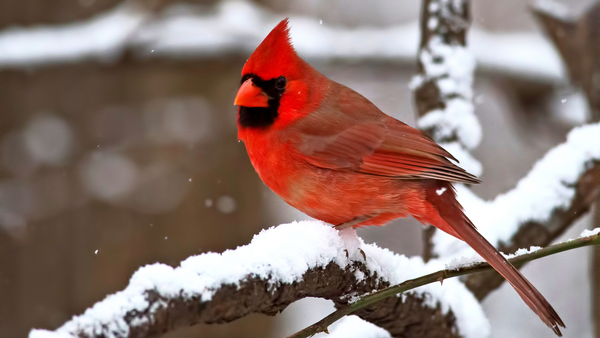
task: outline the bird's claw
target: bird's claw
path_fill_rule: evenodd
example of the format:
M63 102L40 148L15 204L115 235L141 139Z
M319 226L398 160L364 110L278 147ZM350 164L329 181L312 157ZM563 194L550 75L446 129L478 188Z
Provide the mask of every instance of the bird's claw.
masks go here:
M358 250L359 250L362 255L365 262L366 262L367 258L366 260L366 255L364 251L363 250L359 248Z

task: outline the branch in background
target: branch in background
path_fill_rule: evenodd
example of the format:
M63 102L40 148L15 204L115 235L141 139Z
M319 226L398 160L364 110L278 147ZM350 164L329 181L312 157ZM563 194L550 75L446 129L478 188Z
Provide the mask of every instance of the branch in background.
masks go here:
M439 269L439 265L424 264L420 257L406 258L372 245L366 245L356 237L342 239L336 230L320 222L302 222L283 225L266 230L255 236L250 244L221 254L209 253L189 258L176 268L161 264L154 264L142 268L133 275L126 289L107 297L54 331L35 330L30 333L30 338L71 337L149 337L198 323L212 324L229 322L253 313L276 314L294 301L307 297L318 297L332 300L340 307L346 306L351 299ZM489 332L489 325L478 302L459 281L450 281L443 286L429 285L403 297L394 297L371 308L364 308L358 315L379 326L388 329L393 336L412 337L480 337L482 332ZM363 259L358 247L366 253L367 261Z
M219 1L213 6L195 6L176 0L133 0L141 5L142 11L131 11L131 2L83 21L63 25L41 26L0 30L0 68L22 68L28 70L36 66L45 66L59 63L68 64L85 60L112 60L124 54L142 57L176 58L221 58L225 55L237 55L247 57L269 32L282 18L281 14L276 14L246 1ZM327 21L320 25L317 19L298 16L291 16L293 38L296 49L303 57L313 60L357 60L412 65L417 50L419 31L416 22L383 28L360 28L350 29L332 26ZM565 77L562 71L559 58L548 41L535 33L493 33L474 29L469 41L481 70L525 82L527 87L544 88L549 84L564 82ZM139 14L145 11L153 12L150 20L142 20L139 29L129 30L128 22L140 20ZM243 21L230 22L232 17L245 17ZM399 40L403 43L389 43Z
M548 0L538 2L537 6L533 9L533 13L544 28L562 57L568 71L570 79L574 85L580 87L584 90L592 111L599 116L600 112L600 82L598 78L600 67L600 34L600 3L597 3L577 19L562 5Z
M417 278L409 280L394 286L370 294L331 314L317 323L289 337L290 338L306 338L321 332L326 332L327 328L341 318L369 305L375 304L383 300L427 284L438 282L440 283L449 278L487 271L494 271L492 267L486 262L478 262L439 271ZM523 254L510 255L510 260L514 265L519 266L527 262L562 252L586 246L600 245L600 228L593 231L586 230L582 234L580 238L557 244L542 249L526 250Z
M600 194L600 165L597 165L585 172L577 183L575 195L568 207L564 209L557 207L547 221L543 222L529 221L524 223L510 240L505 243L501 243L498 247L501 252L506 252L510 253L515 252L520 248L534 246L544 247L549 245L568 229L575 221L587 213L590 209L592 203ZM472 291L476 298L480 300L484 299L490 292L498 288L505 280L502 276L493 271L484 273L471 275L465 279L465 283L468 289Z
M421 40L418 55L418 73L413 79L412 83L417 111L420 117L418 126L449 151L459 160L464 169L478 176L482 172L481 164L470 155L466 149L473 149L481 140L481 128L475 115L472 101L472 84L476 61L466 48L466 38L470 17L468 1L424 0L422 5L420 22ZM425 243L423 257L427 260L434 257L431 240L436 230L430 225L424 232Z
M466 189L459 187L459 198L467 213L487 239L505 252L513 252L520 247L539 246L546 246L563 233L577 219L588 211L599 191L600 185L600 174L597 163L600 159L600 143L597 137L600 127L596 125L585 128L579 128L571 132L566 143L551 150L515 188L489 202L483 201ZM469 247L430 229L429 249L441 256L468 256ZM478 299L482 299L504 281L497 273L491 273L469 276L466 280L467 285L475 294ZM575 47L574 42L563 38L576 31L574 23L560 25L558 19L544 21L555 30L552 35L561 42L556 44L566 49ZM573 64L570 68L570 74L582 74L589 78L594 72L589 69L581 71L579 61L572 54L560 52L568 56ZM590 52L592 46L599 45L590 43L581 45ZM590 30L590 24L583 25L588 33L599 30ZM588 79L573 82L580 83L593 83ZM599 13L600 5L591 10ZM585 17L589 19L595 16L588 13ZM592 33L589 38L598 39ZM584 61L593 59L584 57ZM580 48L581 53L586 52Z
M574 84L583 88L591 108L594 122L600 120L600 106L598 84L594 87L593 77L600 69L600 56L597 47L600 43L598 34L592 34L599 31L600 3L593 7L577 21L563 5L549 1L539 1L533 12L552 40L563 59ZM554 210L551 217L545 222L528 221L523 224L510 240L500 245L500 250L507 252L513 252L520 247L533 246L546 246L557 238L568 229L573 222L588 211L600 193L600 165L596 166L585 173L577 184L575 196L568 207ZM492 273L470 276L466 281L467 286L472 290L478 299L483 299L487 294L501 285L504 280L499 275ZM597 314L596 319L600 314L600 294L599 299L594 302ZM593 249L598 254L598 248ZM600 337L600 332L596 335Z
M600 121L600 47L600 1L587 10L584 14L577 18L559 4L551 1L540 1L532 11L550 37L563 59L569 74L572 83L582 89L586 96L591 112L591 120L595 122ZM593 251L591 271L592 303L592 314L595 325L595 337L600 338L600 248L596 247ZM600 197L596 197L594 204L594 215L592 222L596 227L600 227ZM600 186L600 178L594 182L596 187Z
M594 247L593 250L591 262L591 289L592 295L591 299L592 303L592 318L594 337L600 337L600 266L600 247ZM600 203L596 200L594 211L594 217L592 221L595 226L600 226Z
M600 167L597 163L600 159L600 123L576 128L569 133L566 142L550 150L518 184L513 190L498 196L492 201L484 201L462 186L457 187L459 200L464 207L466 213L477 226L481 233L493 244L510 253L520 246L545 245L553 241L578 218L588 210L592 202L600 192ZM437 232L432 239L435 252L446 259L472 255L473 251L466 244ZM469 277L468 284L480 300L503 282L497 276L490 274L486 277Z
M414 89L416 107L420 117L418 124L421 129L428 133L439 143L452 143L457 142L464 148L471 149L477 146L481 139L481 128L477 119L474 114L474 110L471 100L473 95L472 90L473 74L475 67L475 60L473 56L466 48L466 35L469 24L469 1L429 0L424 0L421 17L421 30L422 34L420 47L418 55L418 74L413 79L411 84Z

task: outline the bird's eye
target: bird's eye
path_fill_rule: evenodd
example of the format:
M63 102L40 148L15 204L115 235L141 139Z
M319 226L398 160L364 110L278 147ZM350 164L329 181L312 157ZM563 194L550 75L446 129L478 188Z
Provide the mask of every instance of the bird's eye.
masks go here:
M285 77L283 76L279 76L275 81L275 87L280 90L286 89L285 88L287 81Z

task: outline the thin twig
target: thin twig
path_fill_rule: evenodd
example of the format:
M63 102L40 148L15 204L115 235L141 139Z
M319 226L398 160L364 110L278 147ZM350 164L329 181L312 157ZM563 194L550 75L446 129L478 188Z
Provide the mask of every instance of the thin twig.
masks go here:
M352 313L357 310L385 299L416 288L425 285L435 282L441 282L445 279L480 272L494 270L488 263L482 262L467 265L454 269L447 269L443 270L403 282L399 284L370 294L359 300L347 306L332 313L318 322L288 337L289 338L307 338L321 332L327 332L327 328L335 322L343 317ZM512 263L517 266L527 262L569 250L592 245L600 245L600 235L594 235L556 244L536 251L518 256L509 260Z

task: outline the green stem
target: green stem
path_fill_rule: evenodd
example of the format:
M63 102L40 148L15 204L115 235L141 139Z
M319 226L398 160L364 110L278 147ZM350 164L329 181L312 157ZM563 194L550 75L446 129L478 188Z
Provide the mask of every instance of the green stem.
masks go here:
M493 269L488 263L482 262L476 263L454 269L441 270L436 272L403 282L399 284L370 294L351 304L332 313L318 322L288 337L289 338L307 338L321 332L327 332L327 328L332 324L343 317L352 313L357 310L378 302L386 298L391 297L415 288L435 282L440 282L445 279L480 272L488 271ZM600 235L594 235L552 245L534 252L518 256L509 260L514 266L519 266L527 262L531 261L562 252L582 247L600 244Z

